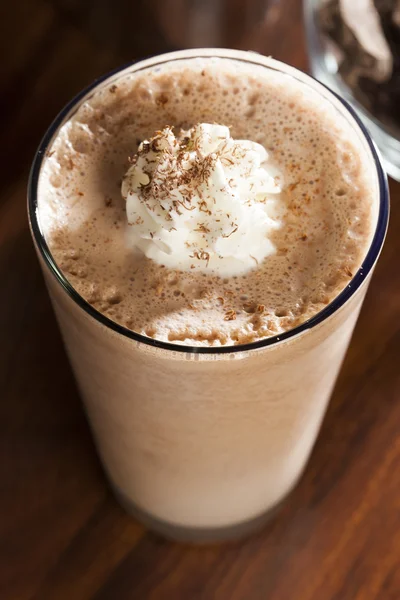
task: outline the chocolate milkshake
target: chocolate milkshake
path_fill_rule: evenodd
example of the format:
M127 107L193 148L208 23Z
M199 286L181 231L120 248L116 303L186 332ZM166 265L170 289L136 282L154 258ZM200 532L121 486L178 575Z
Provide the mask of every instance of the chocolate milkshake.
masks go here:
M195 538L234 535L256 523L287 494L301 474L313 444L352 331L382 239L368 268L362 268L378 228L385 231L381 173L368 140L338 100L316 83L291 68L248 53L206 50L177 53L141 62L99 84L63 115L46 143L45 159L37 166L37 212L31 218L37 245L50 253L39 254L59 322L104 465L115 490L128 509L168 535ZM36 218L42 237L35 231Z

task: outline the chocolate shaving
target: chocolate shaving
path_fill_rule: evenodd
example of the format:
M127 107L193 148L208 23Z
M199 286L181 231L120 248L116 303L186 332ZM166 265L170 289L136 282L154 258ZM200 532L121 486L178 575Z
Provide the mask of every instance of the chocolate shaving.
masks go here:
M236 314L235 310L231 309L230 309L225 312L224 320L227 321L236 320Z

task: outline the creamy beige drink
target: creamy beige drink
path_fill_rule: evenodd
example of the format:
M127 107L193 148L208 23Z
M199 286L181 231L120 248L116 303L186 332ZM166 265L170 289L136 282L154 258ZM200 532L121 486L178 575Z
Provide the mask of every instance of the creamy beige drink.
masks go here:
M199 529L220 535L217 530L238 531L276 505L296 482L310 453L366 289L358 273L382 215L377 167L366 138L337 100L308 78L272 60L239 52L202 50L153 59L127 69L92 90L66 119L47 148L40 170L37 194L39 223L58 270L57 279L44 268L49 289L106 470L117 493L130 509L139 511L152 525L172 535ZM329 305L347 287L348 298L335 312ZM325 314L299 329L322 310Z

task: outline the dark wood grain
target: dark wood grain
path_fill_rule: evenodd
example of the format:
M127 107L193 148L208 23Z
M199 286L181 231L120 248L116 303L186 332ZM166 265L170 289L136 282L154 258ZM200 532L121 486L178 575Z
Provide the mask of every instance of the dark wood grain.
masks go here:
M28 0L2 4L0 16L3 32L0 38L2 92L0 110L3 155L0 188L0 594L1 600L118 600L133 599L292 600L400 600L400 278L398 270L400 251L400 185L391 182L392 214L388 237L315 449L303 479L278 516L253 538L221 546L191 547L170 543L148 532L122 511L114 500L101 470L31 244L25 213L26 180L30 161L44 129L66 101L97 75L132 58L190 44L178 22L184 2L123 2L102 0L98 2ZM260 2L232 1L220 35L220 44L252 49L273 55L303 69L307 68L299 0L262 3L269 9L260 13Z

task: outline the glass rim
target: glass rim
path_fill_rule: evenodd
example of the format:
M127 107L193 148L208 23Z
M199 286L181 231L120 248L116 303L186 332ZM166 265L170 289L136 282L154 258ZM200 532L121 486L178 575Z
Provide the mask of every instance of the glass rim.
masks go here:
M183 50L162 54L152 57L132 61L99 77L73 97L61 110L50 125L43 137L35 154L28 181L28 214L33 238L45 265L70 298L74 301L76 305L102 325L127 338L152 347L174 352L193 354L232 354L260 349L280 344L318 325L330 317L346 303L363 283L375 264L384 242L389 218L389 196L387 176L382 167L377 149L366 128L352 107L342 98L328 87L309 75L284 63L249 51L207 48L203 49ZM99 86L108 80L137 65L136 71L144 70L168 62L185 59L214 57L231 59L254 64L293 76L304 84L328 92L327 96L331 95L350 116L360 130L365 139L375 166L378 184L379 202L379 211L374 234L368 250L360 267L346 286L329 304L309 319L297 326L283 333L245 344L210 347L177 344L151 338L131 330L117 323L96 309L79 294L62 272L53 257L42 230L38 213L38 186L41 167L47 151L59 129L64 123L79 107L82 101Z

